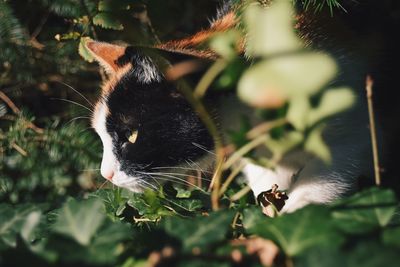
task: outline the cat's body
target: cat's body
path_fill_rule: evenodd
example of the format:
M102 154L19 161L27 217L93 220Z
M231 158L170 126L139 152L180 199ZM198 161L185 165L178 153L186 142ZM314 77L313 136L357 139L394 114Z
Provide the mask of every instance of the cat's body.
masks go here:
M213 142L205 127L193 109L172 83L165 79L161 65L168 66L168 61L161 60L147 49L127 48L103 43L91 42L87 47L110 75L110 81L103 86L102 97L96 106L93 118L93 125L102 140L104 148L101 174L118 186L122 186L134 191L140 191L146 188L156 187L158 183L165 180L182 181L182 170L195 168L199 160L203 161L213 148ZM245 159L243 173L255 195L270 189L273 184L277 184L281 190L288 190L288 200L282 211L290 212L310 203L328 203L349 192L354 189L355 180L358 176L369 173L370 153L366 107L360 100L353 109L330 120L324 134L325 139L332 152L332 164L328 166L317 158L300 150L292 152L283 158L274 171L256 165ZM169 60L171 53L178 54L178 57L201 57L209 60L217 56L211 51L196 51L193 45L204 40L208 33L215 31L223 31L236 23L232 12L226 11L213 24L209 30L203 31L191 38L159 45L156 49ZM222 111L228 111L226 116L221 112L219 116L222 127L226 129L232 128L232 119L239 118L243 110L237 107L245 104L233 103L229 97L219 103L224 107ZM356 87L362 87L363 78L361 69L349 82ZM346 75L346 64L342 64L344 76ZM229 111L229 104L234 108ZM176 167L175 173L170 172Z

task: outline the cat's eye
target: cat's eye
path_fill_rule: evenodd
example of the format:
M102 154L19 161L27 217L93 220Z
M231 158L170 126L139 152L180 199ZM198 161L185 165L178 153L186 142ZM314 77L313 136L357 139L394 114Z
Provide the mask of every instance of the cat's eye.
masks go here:
M126 137L129 142L133 144L134 143L136 142L138 135L138 131L136 130L131 131L133 132L128 132L126 133Z

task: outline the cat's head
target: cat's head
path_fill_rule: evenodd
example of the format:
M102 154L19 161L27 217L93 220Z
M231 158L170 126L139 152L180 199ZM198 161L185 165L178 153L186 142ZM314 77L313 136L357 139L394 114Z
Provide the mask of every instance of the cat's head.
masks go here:
M176 87L174 83L168 81L164 75L164 68L168 67L169 61L156 49L126 47L98 42L90 42L86 45L95 58L106 71L110 79L103 85L100 99L96 105L92 120L92 125L102 140L103 146L103 156L101 166L101 175L116 185L127 188L133 191L140 191L145 188L157 186L158 181L180 179L181 177L168 173L168 168L178 167L190 169L199 160L205 157L213 147L213 141L198 115Z

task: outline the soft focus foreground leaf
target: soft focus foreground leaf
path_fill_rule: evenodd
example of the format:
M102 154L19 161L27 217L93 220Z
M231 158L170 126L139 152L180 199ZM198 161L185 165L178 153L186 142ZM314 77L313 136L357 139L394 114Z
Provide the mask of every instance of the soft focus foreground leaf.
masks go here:
M310 206L290 214L274 218L263 217L251 214L258 211L248 211L244 213L244 227L247 232L252 234L256 234L272 240L278 244L287 255L292 256L298 255L307 249L316 246L337 247L342 241L342 237L336 233L334 226L330 217L329 210L324 207L314 206Z
M185 219L176 217L174 218L167 218L163 223L163 227L168 234L180 240L184 250L189 251L195 247L204 248L211 244L224 239L227 232L230 227L230 223L233 218L233 212L224 211L222 212L211 213L208 217L198 217L191 219Z
M350 108L354 104L355 100L355 96L351 89L347 87L343 87L337 88L327 90L323 95L317 108L311 110L308 115L307 122L308 125L313 125L321 120L344 111Z
M95 234L105 219L105 215L103 211L103 204L100 200L94 199L83 201L71 200L64 204L62 208L60 209L56 223L52 227L53 231L71 237L81 245L88 245Z
M331 161L331 153L328 146L327 145L324 141L323 138L323 133L325 126L324 124L320 125L319 125L310 132L304 145L305 150L313 154L323 160L324 160L324 162L329 164Z
M248 29L248 45L247 52L253 56L266 56L285 52L289 52L303 48L300 40L293 31L293 11L292 3L287 0L280 0L278 1L274 1L268 8L264 8L258 5L253 5L249 6L244 14L244 19Z
M380 189L375 187L356 194L340 204L332 214L335 222L339 228L348 233L363 233L384 227L388 225L396 211L398 204L393 191L388 189Z
M17 236L20 234L28 242L32 239L32 235L35 228L39 222L41 214L37 207L30 205L23 205L14 207L10 205L4 204L0 204L0 250L4 247L15 247L17 243Z
M395 228L389 228L384 230L382 238L383 239L383 243L387 245L396 247L400 249L400 227L398 226Z
M268 108L269 107L277 107L282 106L285 100L303 97L308 97L316 93L336 75L337 68L335 62L327 55L319 53L300 53L302 54L289 55L265 60L255 65L244 73L238 85L238 96L245 102L252 106Z

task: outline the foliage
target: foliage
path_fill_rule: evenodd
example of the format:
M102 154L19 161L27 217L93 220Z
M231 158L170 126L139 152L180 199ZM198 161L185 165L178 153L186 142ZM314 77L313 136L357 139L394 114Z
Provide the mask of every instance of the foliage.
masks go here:
M56 0L0 1L0 84L2 95L0 109L0 266L38 266L161 266L259 266L265 263L262 251L272 251L265 241L256 251L249 248L256 237L272 241L281 253L270 262L276 266L397 266L400 247L399 203L392 190L373 187L354 194L328 206L309 206L292 213L272 218L266 217L250 195L241 196L244 187L236 162L243 156L250 157L259 164L271 167L286 153L300 146L329 162L330 152L322 138L325 120L351 107L355 99L347 85L331 86L341 68L330 53L310 48L293 30L293 10L289 1L277 0L266 10L254 4L243 7L240 25L247 31L246 54L255 59L250 66L238 54L235 48L243 33L239 28L215 36L207 43L222 56L212 68L218 70L212 87L218 90L231 90L237 87L237 97L254 109L263 131L244 116L241 129L231 132L234 151L221 168L235 175L217 190L219 210L213 210L212 193L201 187L184 187L177 184L165 183L156 191L148 190L141 194L110 186L100 178L97 171L101 148L98 138L88 130L88 123L76 123L79 118L87 119L92 105L100 79L85 48L85 42L90 38L108 41L121 40L133 44L151 44L205 26L192 14L206 14L215 9L215 3L203 1L109 0ZM305 9L313 7L319 12L326 6L333 12L333 7L341 7L340 1L310 1L293 1ZM259 147L270 150L271 157L260 157L252 152ZM22 111L7 102L7 95L19 106L25 107ZM68 109L61 101L76 104ZM85 96L79 94L69 84L77 87ZM163 15L167 9L172 11L167 18Z

